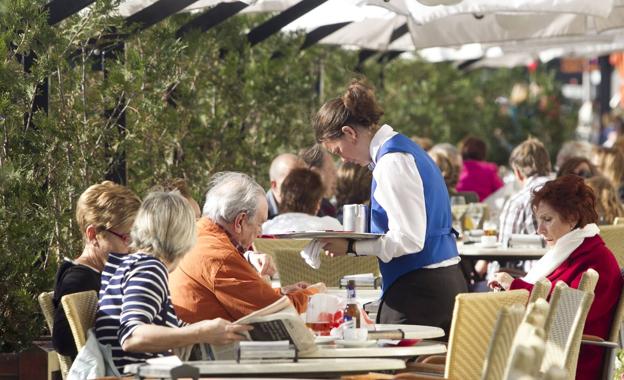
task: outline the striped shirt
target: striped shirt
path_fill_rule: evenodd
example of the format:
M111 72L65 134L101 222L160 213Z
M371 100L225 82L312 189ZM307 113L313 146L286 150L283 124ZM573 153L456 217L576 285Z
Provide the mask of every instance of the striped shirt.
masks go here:
M111 346L113 359L116 366L122 374L125 365L142 362L149 358L169 354L127 352L122 349L123 342L130 337L135 328L144 324L151 324L175 328L180 327L181 323L177 318L170 300L168 284L168 271L164 264L153 256L143 253L138 253L127 255L111 254L102 273L98 310L96 315L95 328L96 335L100 343Z
M500 219L500 223L499 227L500 235L499 239L506 248L512 234L535 234L537 230L537 223L533 215L533 211L530 204L533 196L533 191L541 187L546 182L553 178L550 176L534 176L528 178L520 191L509 198L503 207Z

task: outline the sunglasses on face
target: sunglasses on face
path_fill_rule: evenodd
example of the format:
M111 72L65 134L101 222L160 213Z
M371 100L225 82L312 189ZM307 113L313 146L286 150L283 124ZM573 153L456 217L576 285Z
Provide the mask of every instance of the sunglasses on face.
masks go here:
M130 236L128 234L124 234L116 232L111 229L104 230L112 234L120 239L125 243L128 244L130 240Z

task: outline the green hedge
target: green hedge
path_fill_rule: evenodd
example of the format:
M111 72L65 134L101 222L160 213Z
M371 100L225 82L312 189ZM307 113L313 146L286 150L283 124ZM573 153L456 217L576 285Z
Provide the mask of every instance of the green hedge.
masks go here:
M163 177L186 177L199 201L211 173L222 170L240 170L255 176L260 183L267 186L269 161L279 152L295 151L314 142L309 119L323 101L340 94L357 64L357 52L318 45L300 53L303 35L277 35L250 49L243 34L269 16L237 16L206 33L195 32L177 40L175 30L192 16L179 14L126 40L122 58L106 60L106 74L96 69L97 51L87 43L91 37L101 38L114 27L119 32L126 32L120 19L109 15L115 1L97 1L89 12L49 27L41 10L45 0L0 0L0 274L0 351L16 351L25 347L44 330L35 297L39 292L51 289L58 261L64 256L73 257L81 251L81 239L73 220L75 200L86 187L103 179L115 155L126 155L129 187L141 194ZM456 142L468 133L484 137L490 143L493 161L505 162L506 153L492 137L494 128L508 129L509 119L500 116L494 98L507 94L515 81L527 81L525 70L461 72L449 64L434 65L416 61L395 60L385 65L370 59L363 71L375 85L386 112L385 120L404 133L431 137L436 141ZM515 121L522 131L511 137L512 144L532 133L556 145L571 131L572 125L562 121L565 116L549 118L539 111ZM49 81L49 112L29 114L36 87L46 77ZM558 87L548 73L538 73L535 78L553 99L558 97ZM111 108L125 109L127 123L121 134L117 118L109 116ZM25 73L18 57L32 53L38 57L30 72ZM532 103L526 103L525 109L536 110Z

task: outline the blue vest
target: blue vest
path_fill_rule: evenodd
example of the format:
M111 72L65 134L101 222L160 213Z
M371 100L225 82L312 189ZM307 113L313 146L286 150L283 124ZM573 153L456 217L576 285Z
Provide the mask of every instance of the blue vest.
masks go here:
M423 182L426 212L426 235L423 249L419 252L406 254L385 263L379 260L380 269L382 276L382 287L384 294L395 281L403 275L426 266L434 264L458 256L456 241L452 231L452 220L448 192L440 171L434 162L422 148L403 135L397 134L382 145L377 154L376 163L384 154L398 152L407 153L413 156L419 173ZM376 187L376 182L373 177L371 197L371 220L370 231L376 233L386 233L388 229L388 217L386 212L375 199L374 194ZM422 223L414 219L413 223Z

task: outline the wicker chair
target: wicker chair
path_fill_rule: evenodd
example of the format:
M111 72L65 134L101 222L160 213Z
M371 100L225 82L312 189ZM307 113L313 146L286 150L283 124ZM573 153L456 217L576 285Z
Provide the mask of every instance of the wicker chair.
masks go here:
M95 319L98 303L98 297L96 292L92 290L63 296L61 301L75 341L78 352L85 345L87 337L87 330L94 326Z
M449 338L449 348L445 364L415 363L407 365L409 371L444 373L444 378L449 380L460 379L465 380L480 379L482 373L490 338L493 332L498 313L503 307L516 304L525 305L528 299L528 292L524 290L514 290L503 292L457 294ZM400 376L405 379L430 379L433 377L414 373L407 373Z
M504 367L502 376L497 379L506 379L518 377L520 370L523 376L538 376L540 371L541 364L541 360L545 347L545 335L544 328L550 309L550 305L543 299L538 299L535 303L529 304L527 311L520 325L517 330L509 348L507 350L507 361ZM533 356L529 363L519 361L524 363L521 367L518 362L514 362L515 358L521 358L526 354Z
M547 335L546 348L542 365L543 373L553 365L566 369L570 379L574 377L576 370L582 335L587 315L594 297L593 290L589 292L579 289L569 288L564 282L558 282L551 296L551 311L546 322L546 329Z
M504 373L512 342L525 313L525 309L522 305L516 304L517 305L506 306L501 309L498 316L487 352L481 380L500 380Z
M624 321L624 291L622 291L614 314L609 334L608 341L596 336L584 335L583 336L582 344L593 345L604 347L606 351L604 358L602 378L607 379L612 379L613 377L615 358L616 351L624 346L623 342L622 325ZM621 273L624 278L624 268Z
M323 282L329 287L339 287L340 280L343 276L351 274L368 273L379 276L379 266L376 258L371 256L367 257L338 257L332 258L321 254L321 264L318 270L310 267L300 255L300 252L311 240L269 239L255 239L254 246L257 251L272 255L275 261L280 278L281 285L288 285L301 281L305 281L310 283Z
M544 300L548 299L548 295L550 294L551 287L552 285L550 281L546 278L538 281L534 284L530 294L528 303L530 304L535 302L539 299L544 299Z
M54 292L44 292L39 295L38 300L47 324L51 334L53 329L54 319L54 314L55 312L53 304L53 296ZM62 378L65 379L67 375L72 363L72 359L68 356L62 355L57 352Z
M620 267L624 267L624 224L617 224L619 225L600 226L600 236L604 241L606 245L613 253Z

